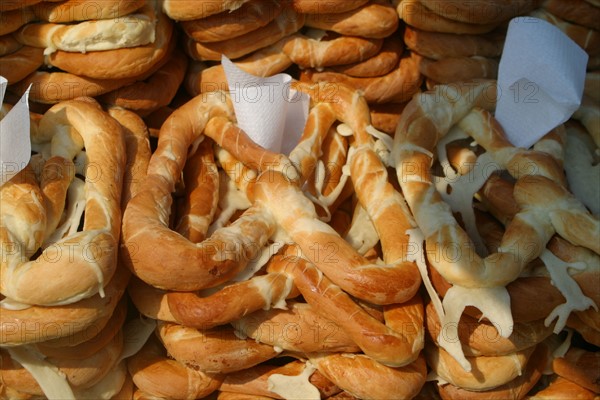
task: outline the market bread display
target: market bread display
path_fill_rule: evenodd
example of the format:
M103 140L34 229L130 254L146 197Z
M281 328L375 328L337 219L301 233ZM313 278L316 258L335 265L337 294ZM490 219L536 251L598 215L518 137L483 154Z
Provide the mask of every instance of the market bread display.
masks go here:
M209 400L348 399L597 399L600 395L600 208L599 3L595 0L442 1L430 0L231 0L227 1L149 0L25 0L0 3L0 73L8 82L0 114L2 147L0 154L0 399L204 399ZM588 55L580 103L526 147L515 146L499 115L502 96L498 73L511 18L554 24ZM31 154L13 175L4 138L15 134L14 109L25 118L23 94L28 93L30 131L16 139L31 143ZM227 81L232 67L264 79L284 72L283 86ZM285 125L282 149L261 144L276 118L298 111ZM276 107L281 99L284 107L245 126L241 106ZM249 99L242 87L270 97ZM290 129L296 116L306 123Z

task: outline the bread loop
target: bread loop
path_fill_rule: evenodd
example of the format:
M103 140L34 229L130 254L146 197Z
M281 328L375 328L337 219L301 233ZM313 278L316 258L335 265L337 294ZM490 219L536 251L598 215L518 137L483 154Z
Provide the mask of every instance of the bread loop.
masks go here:
M7 79L8 83L12 85L25 79L28 75L32 73L42 66L44 62L43 50L29 46L24 46L14 52L0 57L0 74Z
M173 24L165 15L159 14L156 26L155 40L151 43L145 45L128 48L82 53L77 53L60 50L52 53L46 60L49 64L64 71L77 75L100 79L138 78L150 70L169 54L174 45L175 37Z
M273 44L277 42L281 39L296 32L301 29L304 23L304 16L300 14L296 14L289 9L284 9L274 20L262 27L234 38L216 42L197 42L189 37L186 43L186 50L189 56L194 59L200 61L208 61L206 60L220 61L223 54L231 59L236 59L247 55L255 51Z
M274 375L281 375L293 377L299 376L306 371L307 363L299 360L294 360L281 366L275 365L261 364L249 369L228 374L225 378L220 388L221 393L233 393L241 395L254 396L266 396L270 398L274 396L274 392L269 389L269 378ZM322 398L328 398L342 390L326 378L316 369L307 380L319 390Z
M97 99L101 103L132 110L142 116L145 116L159 108L167 105L173 100L180 85L183 81L187 66L187 59L184 54L180 52L176 52L170 59L147 79L129 84L102 95Z
M523 399L537 383L541 377L545 369L548 356L548 351L543 344L536 348L525 368L521 375L507 383L493 389L482 391L475 391L467 390L451 384L443 384L438 386L439 394L443 399L454 400L471 400L490 399L494 400L517 399Z
M119 19L91 20L80 22L76 24L65 24L38 22L27 24L13 34L22 44L44 49L44 54L48 55L57 50L69 52L82 52L112 50L146 45L155 41L155 31L156 17L154 9L149 4L138 13L128 15Z
M225 94L216 92L198 96L175 111L163 124L157 149L151 159L144 184L137 195L130 201L125 211L123 225L125 260L134 273L146 282L163 289L191 291L218 285L227 281L240 271L254 257L276 228L273 221L259 208L251 207L230 226L218 230L200 244L193 243L168 227L169 212L163 211L170 209L171 195L185 164L189 147L203 132L220 144L225 143L244 153L248 160L261 160L262 149L252 143L240 130L230 126L229 120L233 118L231 103ZM263 157L265 162L273 161L281 165L280 161ZM177 249L178 257L173 257L173 249ZM220 117L219 122L210 122ZM157 241L165 246L156 246Z
M369 119L368 108L363 98L354 90L343 85L335 85L336 91L332 93L326 92L327 84L307 85L299 82L294 88L308 92L313 102L320 103L320 107L330 107L336 118L350 126L356 137L360 137L361 149L356 152L361 154L352 158L351 168L356 168L357 173L351 174L355 187L365 186L363 193L374 200L373 204L367 207L369 211L376 210L381 201L386 201L386 207L371 214L381 230L380 239L387 240L384 245L384 256L389 264L384 266L374 265L361 256L330 227L318 219L315 209L299 190L282 174L271 173L258 176L251 198L255 204L259 204L268 209L279 225L297 243L304 254L330 279L347 292L355 296L377 304L401 303L412 297L421 282L415 264L402 261L403 257L398 250L401 246L391 245L399 237L386 229L383 215L404 226L410 224L406 222L400 195L387 182L386 172L375 152L369 148L367 131ZM363 179L367 176L374 178L368 185ZM397 282L393 289L389 287L388 282ZM370 189L374 193L366 194ZM315 243L319 243L318 252ZM371 168L378 171L372 173Z
M224 327L207 330L200 330L160 321L157 326L157 333L168 353L177 361L196 370L211 374L228 373L249 368L275 357L281 353L272 346L260 343L252 339L240 339L231 327Z
M231 13L250 0L225 0L217 2L205 0L191 2L187 0L165 0L162 5L164 12L172 19L176 21L186 21L204 18L227 11Z
M284 53L296 64L301 68L322 68L335 65L342 65L355 63L364 61L378 53L383 45L383 39L370 39L358 37L342 36L333 36L330 40L315 39L303 34L294 34L286 37L283 49Z
M0 341L4 347L18 346L24 344L52 341L58 345L76 345L84 342L90 338L90 332L99 332L107 323L125 291L130 275L126 269L118 267L115 274L104 290L104 298L98 294L73 304L58 306L34 306L20 310L13 310L2 308L0 315Z
M492 32L484 35L469 35L465 34L459 35L451 33L433 32L424 31L410 26L406 26L404 32L404 42L408 48L422 56L433 59L438 60L449 57L456 58L477 56L486 57L499 57L502 51L504 39L504 35L499 33Z
M385 75L371 78L352 77L341 73L327 71L321 72L312 70L308 70L302 73L301 79L316 82L328 82L332 85L338 84L343 84L354 88L370 103L381 104L391 102L404 102L409 100L419 91L423 78L419 70L417 58L415 55L409 55L401 58L395 69Z
M120 206L121 182L125 161L123 137L120 125L105 113L95 104L83 101L71 101L59 104L50 109L42 118L39 125L39 137L33 137L32 141L40 146L47 146L50 157L44 167L41 186L42 193L47 188L45 209L52 215L65 204L67 188L74 190L79 186L81 191L80 202L85 202L85 218L82 231L76 232L78 221L67 221L56 234L60 213L43 229L45 233L42 242L35 243L38 249L43 243L44 250L36 260L29 260L31 247L20 241L16 226L4 225L1 230L3 245L14 244L15 254L7 254L1 265L3 278L0 287L6 297L25 304L56 305L73 303L102 291L116 270L118 245L120 229ZM73 161L85 146L86 163L82 169L87 175L84 194L84 183L78 178L73 179L74 172ZM77 268L77 274L60 272L66 269ZM13 186L5 186L1 189L3 194ZM64 158L63 162L54 162L56 156ZM9 198L3 197L3 205L8 205ZM12 181L13 185L19 185L19 181Z
M143 7L148 2L141 0L105 0L100 2L91 0L69 0L58 2L43 2L35 5L32 9L36 16L36 19L54 23L62 23L78 21L109 19L117 19L134 12Z
M370 0L334 0L330 1L310 0L292 0L292 6L296 12L306 14L338 13L341 13L356 9L369 1Z
M287 264L286 268L293 277L296 285L306 301L321 314L332 321L347 334L366 355L383 364L395 367L406 365L415 361L423 347L424 339L424 332L423 328L424 314L422 302L419 296L415 296L404 303L385 306L383 310L383 321L379 321L360 306L348 295L321 273L313 264L298 256L299 249L290 248L283 260Z
M419 0L403 0L397 3L397 11L400 19L406 22L406 24L418 29L431 32L439 32L461 34L467 34L476 35L490 32L498 26L498 21L494 21L486 24L477 24L453 20L437 14L428 8Z
M269 23L281 13L283 8L283 4L274 0L264 1L253 0L246 3L236 10L229 12L226 11L221 13L193 20L181 21L180 24L186 34L196 42L218 42L235 38L260 28Z
M388 2L382 2L372 1L350 11L343 12L307 14L306 17L305 25L312 28L336 32L342 35L353 36L358 36L368 38L386 38L395 32L399 24L398 16L396 11Z
M332 66L331 70L340 73L355 77L363 77L361 78L382 76L388 74L397 67L404 49L403 43L393 36L385 39L381 50L374 56L362 62L346 65Z
M495 0L483 2L466 2L454 0L441 2L436 0L417 0L424 6L436 14L445 18L466 23L477 24L484 24L497 23L500 21L505 21L517 16L525 14L537 7L540 1L520 0L508 2L500 0Z
M454 58L449 57L438 60L431 60L426 58L418 57L418 64L420 73L440 84L450 84L456 82L460 82L477 79L496 79L498 72L498 67L499 63L496 59L478 56Z
M223 380L223 376L204 373L186 366L174 360L167 357L164 347L155 338L151 338L140 351L128 359L128 369L136 386L150 396L165 398L190 399L202 398L217 390Z
M350 354L340 353L328 355L309 356L310 360L326 378L330 380L343 390L359 398L412 398L417 395L425 383L427 368L424 357L420 356L412 363L404 367L394 368L383 365L362 354Z

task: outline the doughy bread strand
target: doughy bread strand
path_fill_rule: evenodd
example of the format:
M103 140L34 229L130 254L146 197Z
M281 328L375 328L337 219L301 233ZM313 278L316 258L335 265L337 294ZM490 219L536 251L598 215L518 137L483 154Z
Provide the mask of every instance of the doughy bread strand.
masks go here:
M102 1L84 0L69 0L58 2L43 2L32 7L37 19L57 23L62 23L66 22L117 18L134 12L148 3L143 0L106 0Z
M352 298L326 277L312 263L293 255L294 250L290 250L290 254L283 260L289 264L288 268L293 276L295 284L303 295L306 301L322 314L336 323L347 333L366 355L383 364L396 367L406 365L414 361L423 347L424 341L424 331L423 327L424 315L422 302L419 296L415 296L404 303L384 307L385 324L377 320L352 300Z
M515 323L512 333L508 338L501 337L494 325L484 322L480 322L468 315L462 315L458 328L459 339L462 345L465 356L499 356L517 352L533 347L545 339L552 334L553 326L545 327L543 319L526 323ZM440 324L436 313L432 303L428 303L426 310L426 325L428 334L434 341L444 329Z
M204 297L194 293L170 292L166 294L169 309L176 322L189 327L201 329L208 329L230 323L258 310L267 308L287 298L297 295L291 288L291 283L287 275L283 273L272 272L265 275L256 276L246 281L230 284L214 294Z
M136 386L149 395L163 398L192 399L201 398L208 395L218 389L224 377L223 375L208 374L188 367L168 357L164 348L156 338L150 338L141 350L130 358L127 363L128 369Z
M124 142L120 125L96 104L86 100L65 102L52 107L40 120L38 129L54 141L51 152L72 159L85 146L87 158L87 172L89 176L85 193L85 218L82 231L58 239L35 260L24 262L22 249L2 260L2 278L0 285L2 293L9 298L28 304L53 305L72 303L95 294L110 280L116 269L121 217L120 204L121 187L125 164ZM3 226L2 239L15 243L10 234ZM58 261L48 255L48 251L60 251L62 255ZM69 129L75 130L70 137L65 136ZM77 273L61 273L66 268ZM96 251L90 252L90 247Z
M272 346L256 342L252 339L239 339L232 328L228 327L203 331L179 325L163 322L159 322L155 330L170 356L188 367L207 373L229 373L249 368L275 357L279 354Z
M122 296L129 280L130 274L127 269L120 266L104 290L104 298L98 294L73 304L57 306L34 306L21 310L2 309L0 313L0 341L4 347L41 342L52 340L63 345L74 345L89 340L89 331L98 332L105 326Z
M219 195L219 176L213 153L213 141L205 137L194 154L189 157L183 171L183 177L186 194L183 206L178 208L175 230L192 242L199 243L205 240L210 225L217 210Z
M246 3L236 10L228 12L227 11L202 18L191 20L181 21L180 24L186 34L196 42L217 42L234 38L258 29L269 23L281 13L283 8L283 2L272 0L254 0Z
M350 11L345 12L325 13L322 11L315 14L307 14L305 24L308 27L336 32L343 35L354 36L358 36L368 38L386 38L396 31L399 24L399 20L396 10L387 2L379 1L372 1Z
M501 400L512 399L519 400L525 398L528 393L535 385L541 377L545 369L548 356L548 351L543 344L538 346L532 355L525 369L521 375L506 384L490 390L482 391L471 391L449 384L442 385L438 386L439 394L443 400Z
M342 353L327 355L308 355L310 360L315 364L320 372L339 387L357 397L367 399L412 398L417 395L425 383L427 368L424 357L420 356L413 363L403 367L394 368L383 365L362 354L347 354Z

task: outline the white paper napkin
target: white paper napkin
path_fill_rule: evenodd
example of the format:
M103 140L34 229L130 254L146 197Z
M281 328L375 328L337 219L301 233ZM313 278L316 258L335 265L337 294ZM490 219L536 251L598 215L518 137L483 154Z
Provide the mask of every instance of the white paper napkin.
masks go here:
M29 87L21 98L4 118L0 122L0 186L5 184L28 164L31 156L30 127L30 122L28 102ZM0 104L3 103L5 93L8 82L4 77L0 76Z
M262 78L247 73L239 68L226 57L222 56L222 63L227 79L231 97L239 127L243 129L253 141L265 148L275 152L287 154L295 147L303 131L308 116L309 96L304 93L294 91L290 87L292 77L287 74L278 74L271 77Z
M519 147L528 148L552 129L569 119L572 114L581 104L588 54L555 26L538 18L526 17L512 19L509 25L502 56L499 64L498 83L498 99L495 116L502 126L512 144Z

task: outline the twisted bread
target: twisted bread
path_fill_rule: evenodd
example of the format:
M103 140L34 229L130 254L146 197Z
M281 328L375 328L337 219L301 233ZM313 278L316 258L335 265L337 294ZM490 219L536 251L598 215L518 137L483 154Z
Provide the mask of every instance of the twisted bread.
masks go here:
M142 0L105 0L100 2L88 0L68 0L59 2L50 2L46 1L37 4L32 8L37 19L54 23L61 23L78 21L105 19L116 19L136 11L148 3Z
M86 172L88 176L85 195L85 219L82 231L54 238L48 234L53 233L59 218L54 216L43 239L47 247L37 260L28 261L32 247L19 241L19 228L7 219L1 228L3 246L16 246L15 251L6 255L1 264L3 278L0 284L1 291L7 297L28 304L55 305L72 303L100 292L115 272L117 261L117 250L120 232L120 204L121 186L125 163L124 143L120 125L96 105L85 101L70 101L53 106L40 120L39 128L40 136L32 139L50 147L50 155L62 157L67 161L47 165L43 168L55 168L59 181L46 183L42 182L42 193L47 186L49 192L58 189L58 194L47 194L46 198L57 196L57 201L64 204L67 187L73 178L73 160L84 147L87 158ZM3 205L9 206L10 199L3 196ZM13 187L5 185L2 189L3 194ZM58 207L49 200L49 208L54 210ZM61 273L66 268L77 273ZM58 253L58 263L54 255L53 251ZM18 186L20 182L14 181L13 185ZM43 243L38 241L37 248Z
M241 7L233 11L227 12L227 11L202 18L191 20L181 21L180 24L186 34L196 42L218 42L235 38L260 28L269 23L281 13L283 9L283 4L276 1L260 1L254 0L241 5Z
M367 3L355 9L345 12L324 13L321 9L319 13L311 14L307 14L305 24L308 27L336 32L343 35L354 36L358 36L368 38L386 38L396 31L399 24L397 12L391 5L386 2L367 2Z

